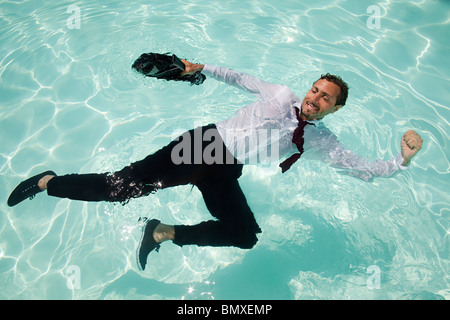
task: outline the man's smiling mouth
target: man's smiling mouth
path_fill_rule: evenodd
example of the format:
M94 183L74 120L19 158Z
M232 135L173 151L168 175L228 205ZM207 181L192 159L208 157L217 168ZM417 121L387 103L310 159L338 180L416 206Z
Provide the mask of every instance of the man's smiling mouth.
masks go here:
M309 101L306 101L306 105L311 109L317 112L319 111L319 107L314 103Z

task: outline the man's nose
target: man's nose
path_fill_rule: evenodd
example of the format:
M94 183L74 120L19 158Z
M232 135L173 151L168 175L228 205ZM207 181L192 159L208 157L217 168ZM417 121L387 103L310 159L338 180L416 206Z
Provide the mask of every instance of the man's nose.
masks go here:
M314 93L311 100L315 102L318 102L319 100L319 96L320 98L319 93L315 93L315 95Z

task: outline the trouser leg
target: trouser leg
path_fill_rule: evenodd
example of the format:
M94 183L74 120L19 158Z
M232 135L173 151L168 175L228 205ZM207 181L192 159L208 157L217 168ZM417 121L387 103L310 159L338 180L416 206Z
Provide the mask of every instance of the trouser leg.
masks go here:
M142 160L135 162L119 171L113 173L91 174L74 174L54 177L48 182L48 195L76 200L93 201L114 201L125 202L132 198L148 195L160 188L164 188L192 183L202 180L209 166L202 162L198 163L197 156L202 160L202 152L211 142L202 140L204 133L210 130L218 134L213 124L188 131L179 138L173 141L163 148ZM188 161L181 163L174 163L175 155ZM187 158L182 154L180 146L185 146ZM200 138L200 143L196 139L197 134Z
M49 181L47 191L49 195L62 198L68 198L73 200L92 201L124 202L130 199L150 194L158 189L157 184L147 184L141 181L132 178L128 176L123 177L116 173L104 173L102 174L73 174L55 177Z
M47 191L49 195L57 197L88 201L98 201L125 202L129 199L147 195L159 189L189 183L196 168L185 164L175 165L171 160L171 150L177 142L173 141L167 146L139 161L133 163L119 171L111 173L92 174L73 174L53 177L49 182Z
M112 201L110 195L110 189L107 181L108 173L102 174L73 174L61 176L57 176L51 179L48 183L47 194L53 196L63 198L67 198L75 200L94 201Z
M196 185L202 193L206 206L210 212L217 220L206 221L196 225L190 226L181 225L175 227L175 238L173 242L180 246L187 245L210 246L234 246L247 249L252 248L258 240L256 234L261 232L261 231L247 202L244 193L240 187L237 179L208 179Z

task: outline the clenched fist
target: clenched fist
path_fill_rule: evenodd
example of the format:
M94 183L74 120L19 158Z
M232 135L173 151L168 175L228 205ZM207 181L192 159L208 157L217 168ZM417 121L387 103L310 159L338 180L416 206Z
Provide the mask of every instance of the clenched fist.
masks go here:
M406 166L422 147L422 145L423 141L419 134L412 130L408 130L403 136L401 140L401 153L404 160L403 164L401 165Z

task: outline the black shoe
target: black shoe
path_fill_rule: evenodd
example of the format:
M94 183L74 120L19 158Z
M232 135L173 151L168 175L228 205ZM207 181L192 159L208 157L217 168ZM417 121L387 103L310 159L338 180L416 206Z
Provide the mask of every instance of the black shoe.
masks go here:
M206 78L199 70L193 74L185 75L180 75L185 69L184 63L175 55L153 53L149 53L144 53L133 63L132 68L144 75L149 77L153 77L160 79L179 81L185 81L189 82L193 85L198 85L204 82Z
M16 205L24 200L28 198L31 200L37 194L43 191L39 188L38 183L41 178L47 175L52 175L57 176L53 171L47 171L32 177L20 183L13 191L9 197L7 201L8 206L12 207Z
M160 244L155 241L153 237L153 233L156 227L159 225L160 221L156 219L148 220L145 226L144 225L142 236L139 247L137 251L137 258L138 266L142 272L145 268L147 262L147 258L151 251L156 250L154 251L159 252Z

